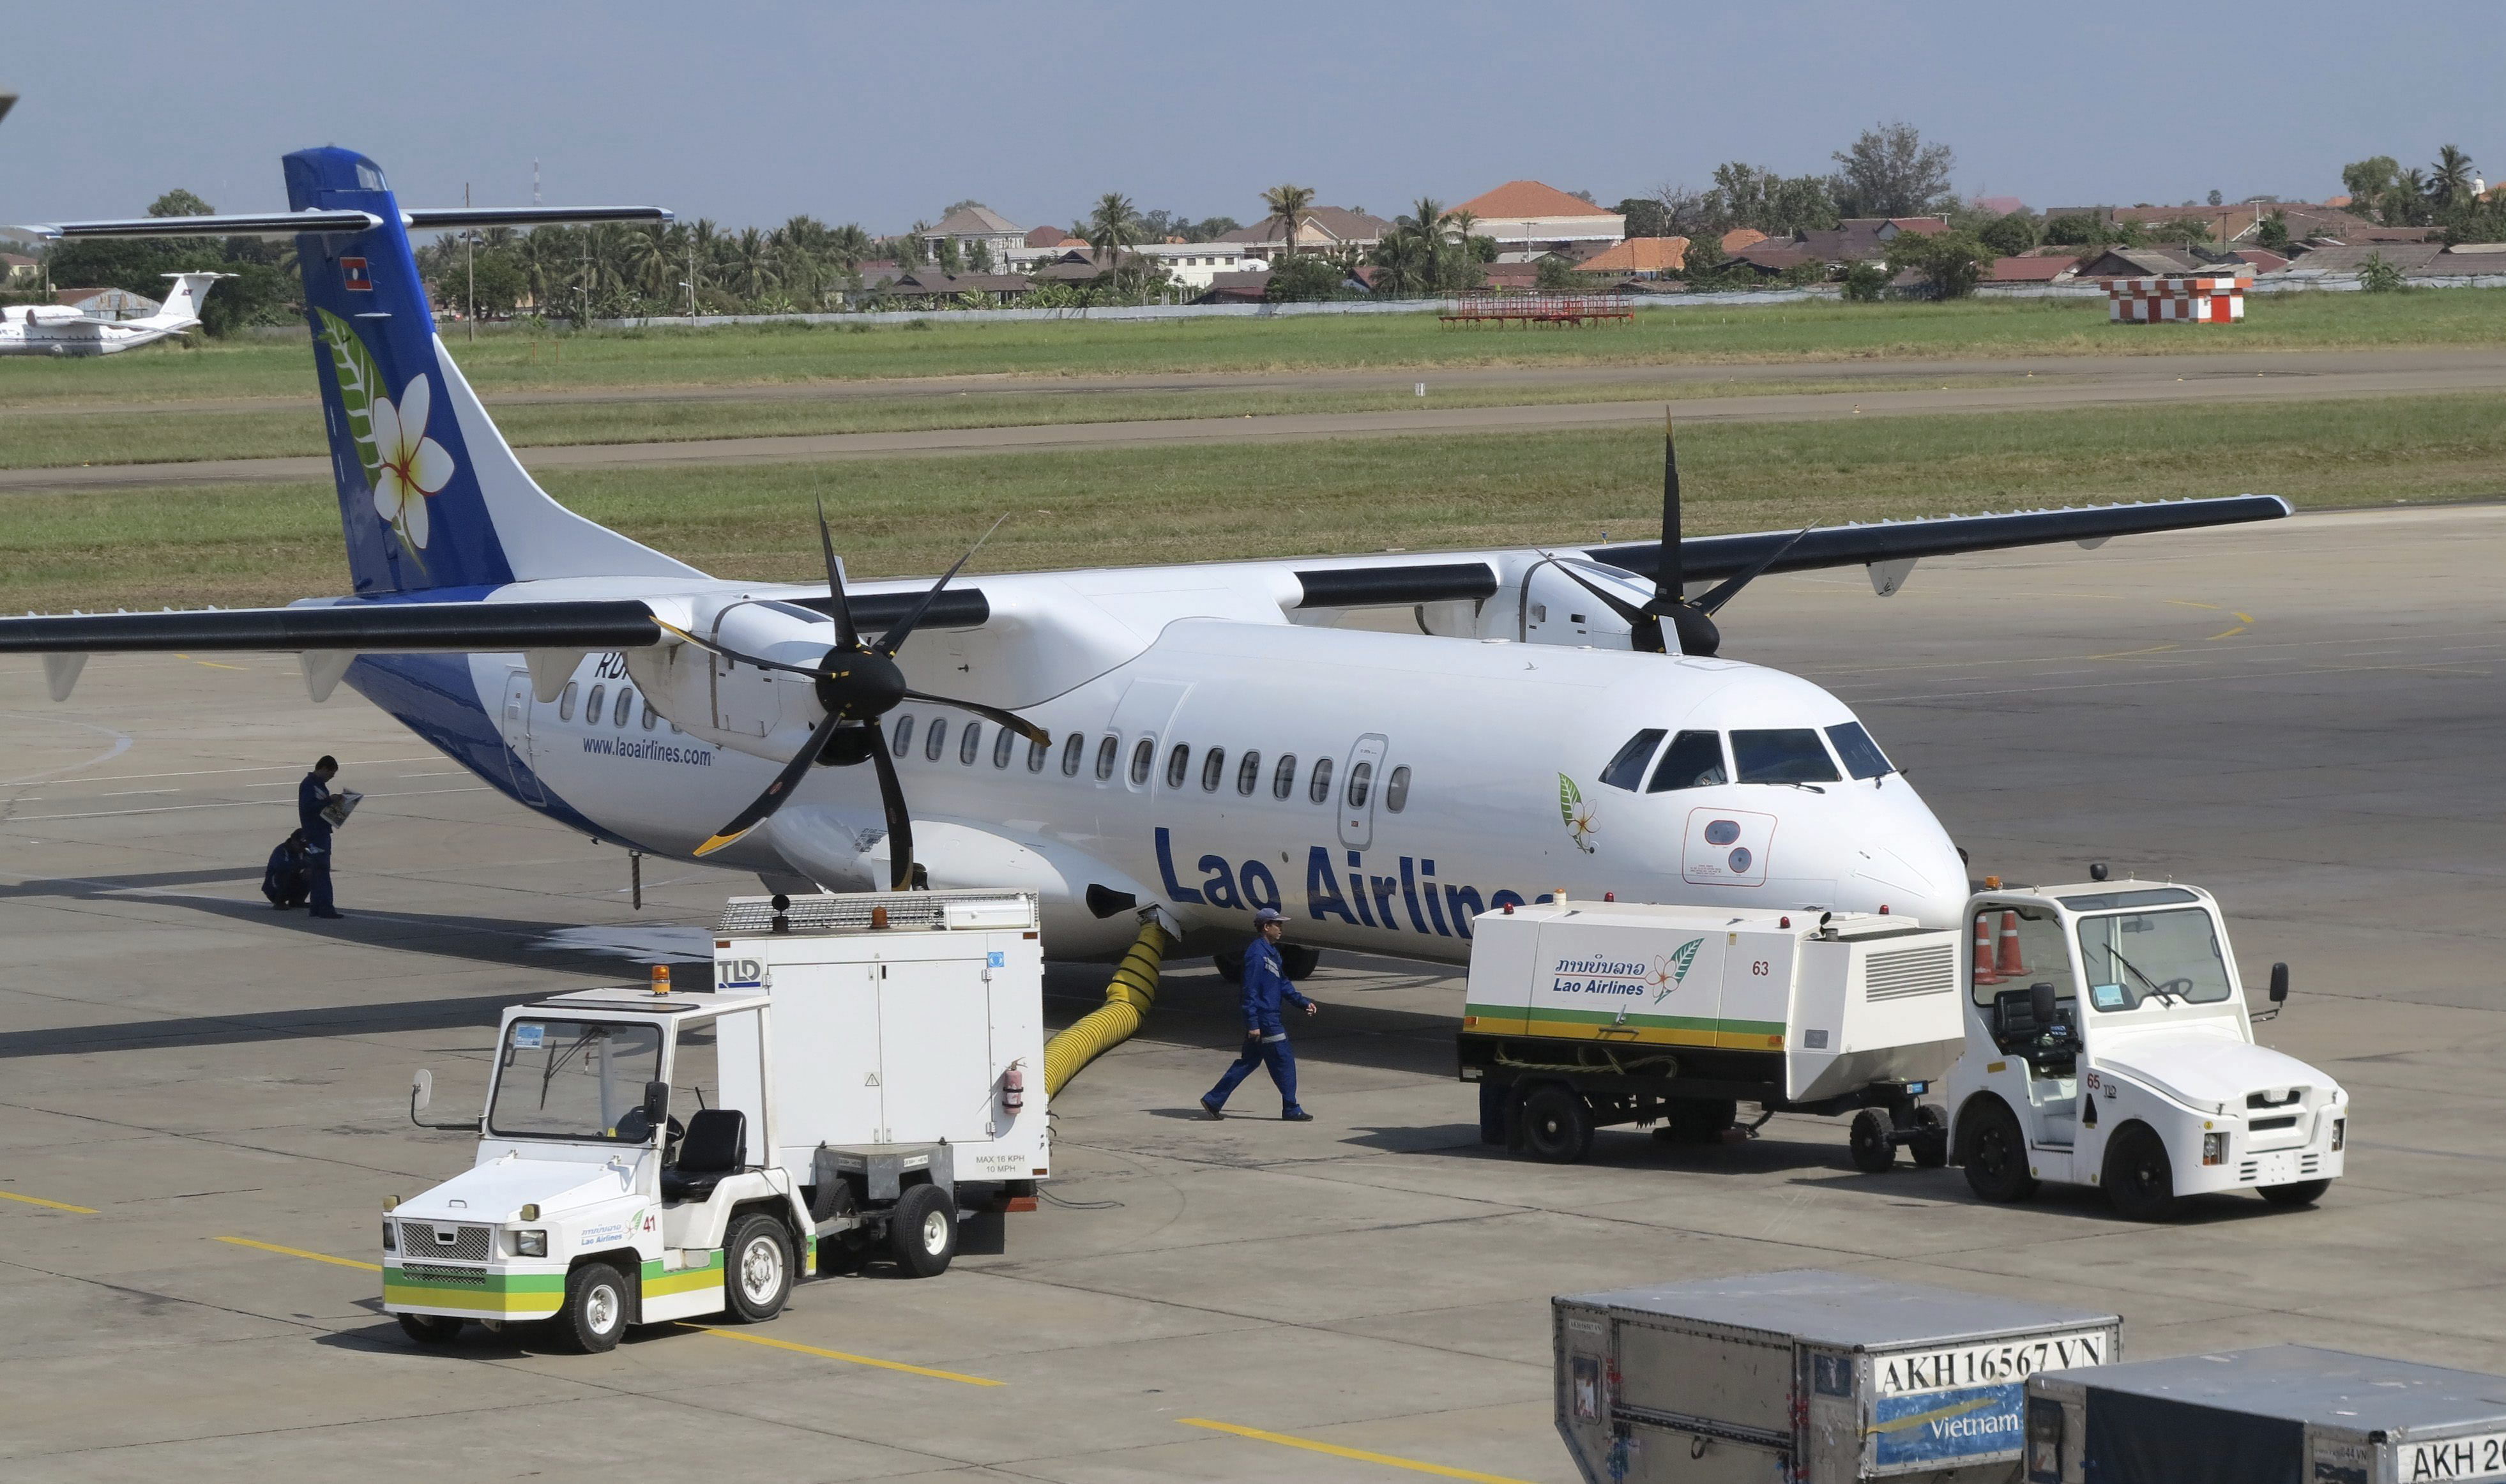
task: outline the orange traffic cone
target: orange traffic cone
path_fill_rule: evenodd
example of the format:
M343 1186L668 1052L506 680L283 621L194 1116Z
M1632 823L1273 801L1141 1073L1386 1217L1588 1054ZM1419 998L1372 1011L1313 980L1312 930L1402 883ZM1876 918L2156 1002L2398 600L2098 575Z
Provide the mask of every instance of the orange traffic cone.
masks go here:
M2022 978L2026 972L2020 940L2019 915L2014 909L2003 913L1999 943L1999 953L1996 971L1998 976L2004 978Z
M1973 980L1979 984L1993 984L1999 982L1995 968L1993 938L1988 915L1979 914L1975 920L1975 936L1973 954Z

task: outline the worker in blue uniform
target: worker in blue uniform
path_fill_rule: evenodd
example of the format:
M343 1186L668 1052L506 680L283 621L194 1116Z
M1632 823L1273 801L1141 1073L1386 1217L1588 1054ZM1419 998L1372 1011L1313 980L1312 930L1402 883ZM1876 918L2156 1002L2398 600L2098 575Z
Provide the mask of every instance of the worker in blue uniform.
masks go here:
M299 784L298 797L300 829L304 838L304 863L311 917L335 920L343 916L334 905L332 878L333 827L325 811L334 798L329 785L340 769L336 759L327 755L318 760L312 770Z
M1320 1009L1287 979L1277 945L1284 936L1285 921L1277 908L1264 907L1256 913L1257 935L1244 953L1241 998L1246 1036L1239 1056L1200 1103L1211 1119L1223 1117L1223 1106L1233 1092L1257 1066L1266 1065L1283 1099L1282 1118L1289 1121L1312 1121L1297 1100L1295 1062L1283 1024L1282 1004L1293 1005L1311 1017Z

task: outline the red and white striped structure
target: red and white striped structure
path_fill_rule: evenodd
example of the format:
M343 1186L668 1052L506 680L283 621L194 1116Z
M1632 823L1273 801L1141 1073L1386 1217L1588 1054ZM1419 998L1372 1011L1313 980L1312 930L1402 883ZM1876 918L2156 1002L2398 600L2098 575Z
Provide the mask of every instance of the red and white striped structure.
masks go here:
M2109 296L2110 323L2231 323L2244 318L2244 291L2249 279L2239 276L2208 277L2151 277L2103 280Z

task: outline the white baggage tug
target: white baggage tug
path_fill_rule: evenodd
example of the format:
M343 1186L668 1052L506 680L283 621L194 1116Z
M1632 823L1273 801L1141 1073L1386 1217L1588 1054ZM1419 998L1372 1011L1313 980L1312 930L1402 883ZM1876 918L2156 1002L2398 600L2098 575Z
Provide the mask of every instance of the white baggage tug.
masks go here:
M2180 884L2128 880L2005 890L1992 883L1968 903L1973 952L1964 975L1965 1049L1946 1079L1953 1153L1976 1193L1995 1202L2026 1199L2042 1180L2100 1185L2126 1217L2154 1220L2175 1216L2188 1195L2250 1188L2280 1207L2309 1205L2343 1173L2349 1109L2345 1091L2326 1073L2257 1044L2218 903L2204 891ZM2286 965L2273 966L2269 993L2273 1015L2287 996Z
M384 1203L384 1306L415 1340L441 1344L472 1320L491 1325L549 1320L558 1339L587 1352L613 1348L628 1325L719 1315L753 1324L779 1314L795 1279L884 1248L910 1276L940 1274L960 1249L962 1219L969 1250L999 1251L1001 1215L1033 1208L1037 1181L1049 1176L1037 906L1031 893L940 892L733 900L716 932L713 989L621 987L556 995L505 1011L484 1114L475 1126L481 1138L472 1169L415 1197ZM412 1089L412 1118L427 1107L433 1078L421 1071Z

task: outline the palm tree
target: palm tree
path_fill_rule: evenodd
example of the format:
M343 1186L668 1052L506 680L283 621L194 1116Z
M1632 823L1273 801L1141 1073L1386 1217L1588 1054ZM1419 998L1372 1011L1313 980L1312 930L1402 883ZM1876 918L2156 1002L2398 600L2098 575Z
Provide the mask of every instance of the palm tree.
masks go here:
M732 244L733 286L735 292L749 299L759 299L776 284L775 256L765 233L753 227L742 230Z
M1315 195L1313 188L1292 185L1280 185L1263 193L1263 199L1271 216L1281 219L1283 224L1284 255L1293 256L1297 251L1297 230L1305 220Z
M1142 223L1130 199L1117 192L1103 194L1090 216L1084 235L1094 251L1101 274L1110 276L1121 267L1124 251L1141 240Z
M2452 207L2471 195L2473 161L2469 156L2452 143L2441 147L2439 159L2430 168L2428 192L2440 206Z
M2398 218L2392 225L2415 226L2423 224L2426 215L2425 206L2430 194L2429 185L2423 173L2416 167L2401 172L2393 194L2394 202L2387 215Z

